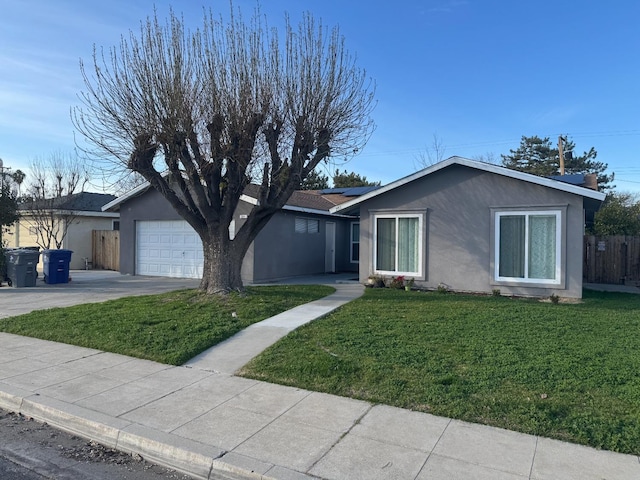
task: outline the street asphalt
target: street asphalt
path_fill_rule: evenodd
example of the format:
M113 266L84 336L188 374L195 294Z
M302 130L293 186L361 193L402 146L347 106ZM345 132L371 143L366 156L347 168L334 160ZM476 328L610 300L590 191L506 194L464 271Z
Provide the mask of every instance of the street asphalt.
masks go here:
M640 458L402 409L236 377L233 372L256 354L295 327L319 317L362 294L363 287L339 275L307 279L311 283L330 283L337 289L334 294L255 325L179 367L69 345L0 333L0 408L26 415L73 433L203 479L231 479L258 478L288 480L317 478L334 479L476 479L509 480L594 479L623 480L640 478ZM196 286L197 281L124 276L86 272L72 272L72 283L19 289L0 288L0 318L30 310Z

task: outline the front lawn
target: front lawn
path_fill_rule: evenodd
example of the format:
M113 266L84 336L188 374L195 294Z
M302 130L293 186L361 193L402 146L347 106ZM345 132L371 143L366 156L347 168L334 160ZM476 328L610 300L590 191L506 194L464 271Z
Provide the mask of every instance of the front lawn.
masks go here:
M183 290L157 295L130 297L99 303L37 311L32 313L0 320L0 331L76 345L176 365L182 364L208 348L226 339L250 325L302 304L321 298L334 292L333 287L321 286L278 286L248 287L245 294L231 294L225 297L208 296L196 290Z
M551 304L533 300L402 291L370 288L363 297L348 304L326 318L301 327L248 364L241 374L248 377L446 416L631 454L640 454L640 295L587 292L582 304Z

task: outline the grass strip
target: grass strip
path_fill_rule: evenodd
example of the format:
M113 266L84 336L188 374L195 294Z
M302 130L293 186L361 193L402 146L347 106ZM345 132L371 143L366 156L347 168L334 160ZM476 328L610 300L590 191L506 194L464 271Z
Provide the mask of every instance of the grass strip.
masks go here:
M630 454L640 453L640 295L586 291L582 304L555 304L526 299L400 291L387 289L368 289L364 297L348 304L327 317L304 326L290 334L247 365L241 373L247 377L391 405Z
M0 331L107 351L173 365L180 365L212 346L228 338L250 325L302 304L321 298L334 292L333 287L321 286L279 285L262 287L248 287L243 294L233 293L226 296L213 296L204 294L197 290L180 290L164 294L121 298L101 303L86 304L63 308L54 308L0 320Z

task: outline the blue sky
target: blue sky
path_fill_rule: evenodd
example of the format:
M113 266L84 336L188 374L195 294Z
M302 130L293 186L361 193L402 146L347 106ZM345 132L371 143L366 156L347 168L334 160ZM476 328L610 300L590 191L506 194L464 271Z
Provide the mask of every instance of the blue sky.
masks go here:
M518 147L522 136L549 136L555 145L559 134L571 136L579 153L595 146L599 160L609 164L619 191L640 192L640 27L640 3L635 0L612 0L608 2L580 2L565 0L527 2L487 0L357 1L263 0L262 9L271 24L279 24L286 10L295 21L307 10L330 26L338 24L350 50L357 54L358 62L376 82L377 106L373 114L377 127L365 149L348 163L340 167L386 183L416 171L418 157L432 146L435 134L444 148L444 156L458 155L473 158L502 155ZM170 6L183 13L188 24L198 26L202 17L202 3L191 1L0 0L0 156L9 167L26 169L33 159L74 149L74 129L70 119L70 107L78 104L77 95L83 88L78 59L90 61L93 46L113 47L156 7L162 17ZM203 4L223 13L228 11L228 0L211 0ZM256 3L252 0L236 0L234 4L249 15Z

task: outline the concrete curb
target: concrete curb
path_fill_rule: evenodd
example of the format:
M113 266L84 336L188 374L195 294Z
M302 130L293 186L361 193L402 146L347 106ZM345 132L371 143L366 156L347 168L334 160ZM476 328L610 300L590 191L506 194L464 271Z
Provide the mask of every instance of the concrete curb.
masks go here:
M59 429L131 455L136 454L149 461L175 470L199 479L208 480L212 478L233 480L250 479L273 479L263 474L275 466L251 458L232 453L172 434L163 432L41 395L35 395L8 385L2 385L0 392L0 408L46 423ZM303 477L291 476L289 478L313 478L297 472L290 472ZM222 460L222 456L228 456L230 462Z

